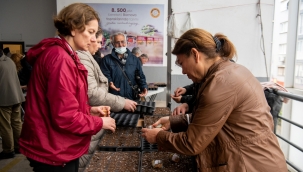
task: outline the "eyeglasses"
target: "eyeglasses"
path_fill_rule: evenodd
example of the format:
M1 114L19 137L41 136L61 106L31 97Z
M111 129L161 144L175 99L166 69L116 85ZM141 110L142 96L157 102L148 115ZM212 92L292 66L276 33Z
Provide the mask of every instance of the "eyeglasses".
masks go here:
M178 61L178 59L175 60L175 65L182 68L182 66Z

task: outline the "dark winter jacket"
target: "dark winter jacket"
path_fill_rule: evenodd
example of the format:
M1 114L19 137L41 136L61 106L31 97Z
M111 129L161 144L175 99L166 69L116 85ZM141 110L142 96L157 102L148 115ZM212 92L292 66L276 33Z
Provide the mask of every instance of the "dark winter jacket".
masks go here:
M116 95L120 95L121 96L129 99L134 100L133 95L133 91L128 81L121 70L120 67L125 71L125 73L131 82L132 85L138 85L141 90L145 88L147 89L148 88L145 77L144 73L143 73L141 65L140 60L127 49L127 52L125 53L126 59L126 63L124 64L121 62L119 58L115 52L115 49L113 49L111 54L106 55L102 60L101 65L101 69L104 75L108 78L108 83L113 82L116 87L121 89L119 90L121 91L116 91L110 88L109 87L109 92ZM138 76L139 74L140 79L135 80L135 74L137 70ZM121 66L117 66L117 65L117 64Z
M27 85L29 81L31 73L32 67L26 60L24 57L21 61L22 69L18 72L18 76L20 83L21 86Z
M186 89L186 93L183 95L182 95L181 99L181 103L187 103L189 107L188 113L191 113L193 109L196 99L196 96L200 87L202 83L193 83L189 85L182 87Z

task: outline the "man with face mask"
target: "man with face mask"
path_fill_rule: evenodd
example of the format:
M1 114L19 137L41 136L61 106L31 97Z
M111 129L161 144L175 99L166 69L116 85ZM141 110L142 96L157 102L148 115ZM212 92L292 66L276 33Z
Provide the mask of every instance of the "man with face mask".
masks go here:
M138 96L143 97L147 94L147 85L145 77L143 73L140 60L134 55L131 52L127 47L126 37L123 33L119 32L112 36L112 43L114 47L111 54L106 55L102 60L101 67L102 72L108 79L109 85L110 87L109 92L116 95L119 95L126 98L134 100L138 100L138 98L134 97L134 91L133 87L137 85L141 92Z
M101 47L102 35L102 31L100 28L96 34L96 39L92 40L91 39L91 44L88 49L88 51L77 51L79 57L82 64L84 65L88 72L88 92L89 102L91 106L97 106L102 105L109 106L111 107L111 111L116 112L118 112L124 109L128 111L130 111L134 112L136 108L137 103L131 100L127 99L124 98L120 96L114 95L108 92L108 81L100 69L100 67L97 62L93 57L93 56Z

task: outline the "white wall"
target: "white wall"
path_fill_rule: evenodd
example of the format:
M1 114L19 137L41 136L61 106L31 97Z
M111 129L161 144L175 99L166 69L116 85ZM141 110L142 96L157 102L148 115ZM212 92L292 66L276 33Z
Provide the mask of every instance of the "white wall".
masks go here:
M210 1L208 0L172 0L172 8L175 15L177 26L181 29L187 18L187 12L190 12L195 27L204 29L208 31L213 35L219 32L224 34L233 42L236 47L238 55L238 59L236 62L245 66L252 72L255 77L265 80L267 77L264 57L260 47L261 47L261 30L260 19L256 16L259 12L257 4L258 0L231 0L227 1L223 0ZM261 11L263 26L263 30L265 45L265 50L268 74L270 78L271 55L273 28L274 4L274 0L263 0L261 4ZM171 88L172 93L177 86L184 86L191 82L186 80L187 77L182 76L182 69L174 64L176 57L172 56L171 62L172 70L172 84ZM179 105L172 101L172 109ZM174 46L174 40L172 40L172 46Z
M25 0L1 0L0 7L0 41L20 41L25 43L25 52L29 49L31 45L37 44L40 41L45 38L54 36L56 32L53 22L52 18L56 13L56 5L55 1L49 1L29 0L23 1Z
M235 45L237 49L238 55L237 63L244 65L257 77L266 77L266 73L263 55L260 48L261 31L260 21L258 17L256 17L258 13L257 0L232 0L228 1L222 0L211 1L205 0L190 0L186 1L180 0L172 0L172 6L178 25L182 26L186 18L186 12L191 12L191 14L195 27L205 29L214 35L214 34L219 32L225 34ZM272 33L274 10L274 0L263 0L261 5L262 13L262 18L265 43L265 53L266 51L268 70L270 71L271 44L272 38ZM177 67L173 68L175 59L172 59L173 74L181 74L181 69Z

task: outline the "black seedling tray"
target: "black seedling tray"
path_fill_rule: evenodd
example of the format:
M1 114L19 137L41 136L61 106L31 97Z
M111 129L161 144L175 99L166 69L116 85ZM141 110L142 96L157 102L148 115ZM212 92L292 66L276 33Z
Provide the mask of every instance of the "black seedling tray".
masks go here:
M144 151L158 151L158 147L157 144L151 144L142 137L141 140L141 150Z
M125 127L117 127L115 132L109 131L111 130L106 130L105 133L101 139L99 143L99 150L106 151L140 151L141 149L141 128Z
M158 86L148 86L148 90L158 90Z
M153 113L155 110L155 102L138 101L137 101L136 112L140 113L141 114L149 115L153 115Z
M162 83L158 82L160 83L154 83L155 86L162 87L166 87L168 85L166 83Z
M137 151L116 152L106 151L96 151L93 156L87 168L86 167L86 171L97 172L101 171L106 172L123 171L132 172L137 171L139 172L141 168L140 169L141 161L141 152Z
M116 125L117 126L132 127L136 127L138 122L139 117L140 119L140 114L136 113L129 113L131 112L123 113L113 113L113 111L110 115L111 117L115 119Z

